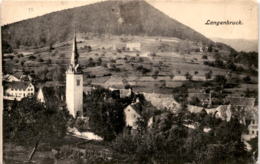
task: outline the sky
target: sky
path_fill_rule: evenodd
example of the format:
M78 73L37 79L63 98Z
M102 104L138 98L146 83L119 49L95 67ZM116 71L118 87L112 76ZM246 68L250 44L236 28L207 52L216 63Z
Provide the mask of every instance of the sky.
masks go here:
M194 29L207 37L212 38L239 39L258 39L258 8L256 0L145 0L150 4L172 18ZM49 0L45 1L37 0L3 0L1 7L1 25L7 24L30 18L43 15L51 12L81 6L106 0ZM237 21L241 20L242 25L205 25L207 20L218 21Z

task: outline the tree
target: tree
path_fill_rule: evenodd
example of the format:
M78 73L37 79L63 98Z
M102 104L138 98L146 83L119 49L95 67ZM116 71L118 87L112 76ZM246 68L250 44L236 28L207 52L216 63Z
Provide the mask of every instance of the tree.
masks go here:
M207 55L203 55L202 58L203 59L208 59Z
M185 75L187 80L191 81L192 80L192 76L188 71Z
M159 71L158 70L154 71L154 73L152 74L152 78L155 79L157 79L159 74Z
M56 66L56 68L49 72L52 72L52 80L59 82L66 80L65 79L65 75L64 77L65 73L65 68L60 66Z
M11 45L5 40L4 39L2 43L3 49L3 53L12 53L13 51L13 49Z
M222 86L222 88L223 88L227 81L228 80L224 77L226 76L220 75L216 75L214 80L216 80L214 81Z
M198 106L201 105L201 102L198 97L193 97L191 98L189 103L192 105Z
M50 108L46 107L41 103L34 98L26 98L12 106L12 110L4 109L4 132L8 134L4 134L6 140L9 140L18 144L29 145L34 145L32 150L28 158L29 161L31 161L34 155L37 150L39 143L46 142L50 139L61 138L65 136L67 127L66 125L69 117L68 111L64 110L59 110L58 107L54 108Z
M44 67L40 67L35 70L36 76L42 81L46 81L47 80L47 76L46 78L48 71L49 73L48 68L47 66L42 66Z
M165 88L166 86L166 81L164 80L160 80L160 84L161 82L160 87L161 88Z
M211 43L208 48L208 52L212 52L213 50L213 45Z
M244 82L249 83L251 82L251 80L250 76L245 76L243 79Z
M208 80L212 78L212 71L210 70L209 72L205 73L205 78Z
M237 69L236 65L234 64L232 60L228 60L226 64L226 67L231 70L234 71L238 70Z
M94 90L93 90L86 100L86 115L88 115L90 119L89 121L89 125L93 132L101 136L106 140L108 141L113 139L117 136L116 135L123 131L124 123L124 117L123 110L127 105L131 103L131 100L126 100L118 98L113 98L113 95L111 91L102 88L98 88Z
M169 75L171 79L173 79L175 75L172 73Z

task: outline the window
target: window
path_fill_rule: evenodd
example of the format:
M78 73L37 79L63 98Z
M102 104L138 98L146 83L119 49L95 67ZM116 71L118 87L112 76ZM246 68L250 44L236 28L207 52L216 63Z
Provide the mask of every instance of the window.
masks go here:
M254 134L254 131L252 129L252 134Z
M80 80L78 78L77 80L77 86L81 85L80 84Z

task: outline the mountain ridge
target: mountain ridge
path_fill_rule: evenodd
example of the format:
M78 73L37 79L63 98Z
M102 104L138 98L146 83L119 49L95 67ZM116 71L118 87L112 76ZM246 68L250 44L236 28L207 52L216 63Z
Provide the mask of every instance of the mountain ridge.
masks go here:
M185 39L193 41L200 42L207 44L212 43L212 41L189 27L171 18L148 3L142 0L136 1L105 1L78 7L63 10L50 13L40 16L2 26L3 31L2 36L4 41L9 43L13 47L19 47L20 45L31 46L39 46L57 42L64 41L72 36L75 27L78 32L90 32L102 34L109 34L120 35L124 34L129 35L165 36L172 37L176 37L180 39Z
M248 52L253 51L258 52L258 40L256 39L248 40L250 39L233 39L217 38L212 38L212 40L219 42L225 43L226 44L230 46L236 50L237 51L243 51Z

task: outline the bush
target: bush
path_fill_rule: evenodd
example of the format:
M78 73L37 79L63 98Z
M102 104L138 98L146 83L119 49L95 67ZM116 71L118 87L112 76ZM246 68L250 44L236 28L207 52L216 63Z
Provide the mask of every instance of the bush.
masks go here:
M44 62L44 61L41 57L40 59L39 57L38 62Z
M199 106L201 105L201 102L198 97L192 97L190 101L188 102L192 105Z
M77 118L77 120L75 122L75 127L81 132L89 130L89 126L88 119L86 118Z
M29 60L35 60L37 58L35 56L31 55L30 57L29 55Z
M202 58L203 59L208 59L207 55L203 55Z
M249 83L251 82L251 80L250 76L245 76L243 79L244 82Z

